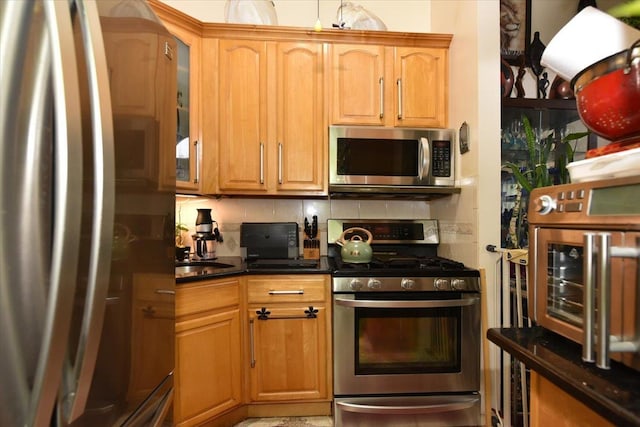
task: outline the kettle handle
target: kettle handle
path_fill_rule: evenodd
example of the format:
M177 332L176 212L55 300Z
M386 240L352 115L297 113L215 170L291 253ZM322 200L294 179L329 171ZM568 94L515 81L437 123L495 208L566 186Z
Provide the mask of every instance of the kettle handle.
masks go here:
M350 234L356 231L364 232L367 236L368 240L365 243L370 244L372 240L372 235L370 231L364 228L358 227L353 227L345 230L343 232L336 242L338 244L341 246L345 243L344 239L346 235Z

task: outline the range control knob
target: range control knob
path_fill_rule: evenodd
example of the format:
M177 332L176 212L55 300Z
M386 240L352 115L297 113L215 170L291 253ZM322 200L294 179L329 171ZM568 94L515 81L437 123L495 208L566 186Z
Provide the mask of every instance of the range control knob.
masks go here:
M369 280L367 285L369 289L380 289L382 285L381 281L377 279L369 279Z
M438 290L445 290L449 289L449 280L444 278L438 278L436 279L435 279L433 284L435 289Z
M410 290L414 288L415 286L415 281L411 279L403 278L401 281L401 287L406 290Z
M556 208L556 202L551 196L547 195L542 195L535 200L534 205L535 209L539 214L544 215L548 214Z
M467 288L466 283L467 282L463 279L458 279L460 278L456 279L452 279L451 282L451 286L452 290L464 290Z
M360 280L356 279L352 279L349 283L349 288L355 291L362 289L363 285L363 284Z

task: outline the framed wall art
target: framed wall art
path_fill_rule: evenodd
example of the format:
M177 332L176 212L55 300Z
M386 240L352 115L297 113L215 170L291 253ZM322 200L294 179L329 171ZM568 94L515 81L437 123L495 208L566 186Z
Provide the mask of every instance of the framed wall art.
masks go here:
M500 33L501 55L504 60L513 65L519 65L519 57L522 55L528 59L528 52L531 36L531 0L500 0Z

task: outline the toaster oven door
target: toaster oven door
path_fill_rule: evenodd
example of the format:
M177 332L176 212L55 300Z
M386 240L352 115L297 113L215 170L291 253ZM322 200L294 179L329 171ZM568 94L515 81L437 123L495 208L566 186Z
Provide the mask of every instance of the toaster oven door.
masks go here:
M534 253L530 262L532 285L529 290L531 316L538 324L583 345L583 359L594 362L597 356L599 365L605 365L610 352L615 360L622 361L631 366L639 363L638 342L639 321L637 309L639 296L638 272L638 254L640 246L640 233L615 231L597 231L581 229L562 229L535 227L533 242L530 248ZM608 338L599 340L599 334L605 334Z

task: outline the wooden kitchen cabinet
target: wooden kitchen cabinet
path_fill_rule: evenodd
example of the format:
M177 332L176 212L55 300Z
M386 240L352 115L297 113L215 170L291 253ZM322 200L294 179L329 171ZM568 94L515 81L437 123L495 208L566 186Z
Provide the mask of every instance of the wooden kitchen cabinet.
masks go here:
M129 380L128 401L133 402L142 402L159 383L162 379L174 369L174 345L175 323L174 305L175 293L174 288L175 284L173 279L165 274L138 274L133 277L131 314L132 330L131 342L137 344L131 347L131 376Z
M530 425L534 427L559 426L570 427L613 427L613 424L608 421L590 408L567 393L535 371L531 371L531 392Z
M248 336L249 360L247 364L251 402L295 402L315 400L330 400L332 396L331 368L332 364L330 337L331 309L329 275L276 275L272 276L247 276L248 323L249 331Z
M411 47L356 44L336 44L331 45L331 124L392 126L396 127L422 127L445 128L448 123L448 49L443 47Z
M242 404L242 334L240 309L241 293L241 281L237 276L216 280L194 282L178 286L176 290L176 359L175 382L174 425L179 426L199 425L225 412L238 407Z
M168 101L175 92L175 61L164 52L175 43L161 24L144 19L124 21L120 19L104 17L101 22L107 58L114 126L114 137L118 142L115 147L115 158L117 163L122 165L118 168L116 178L119 185L134 186L147 185L173 191L175 184L175 170L173 157L170 150L173 145L173 136L176 125L169 120L176 115L168 106ZM76 33L76 37L81 37L81 33Z
M223 194L266 195L326 195L327 143L324 95L324 56L322 43L311 42L220 39L218 43L217 71L218 87L217 122L219 126L218 141L218 193Z
M211 174L214 168L210 166L215 162L215 156L203 134L202 105L202 74L203 54L202 23L176 10L157 0L149 0L150 5L166 27L175 37L177 44L176 50L173 54L177 64L177 89L174 94L176 106L171 118L177 121L175 141L176 156L175 161L176 188L179 193L204 194L214 192L214 183Z

